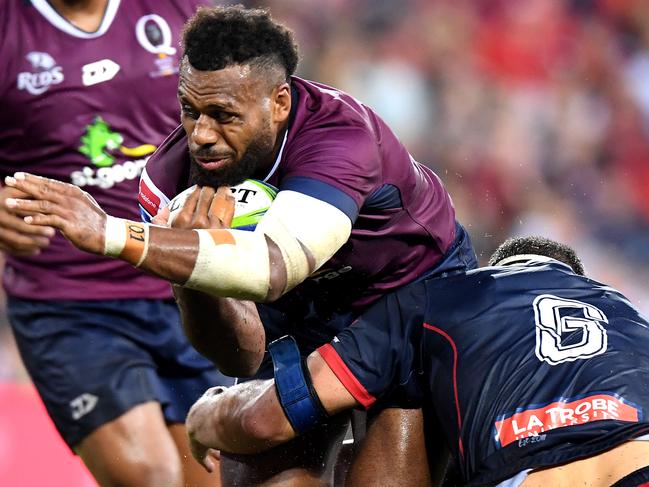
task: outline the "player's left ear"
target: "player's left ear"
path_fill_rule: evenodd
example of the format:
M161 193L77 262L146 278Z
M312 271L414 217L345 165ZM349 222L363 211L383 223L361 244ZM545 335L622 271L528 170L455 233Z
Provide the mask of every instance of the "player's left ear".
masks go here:
M282 123L288 119L291 108L291 98L290 85L285 82L278 85L274 88L271 96L272 104L272 114L273 122L278 123Z

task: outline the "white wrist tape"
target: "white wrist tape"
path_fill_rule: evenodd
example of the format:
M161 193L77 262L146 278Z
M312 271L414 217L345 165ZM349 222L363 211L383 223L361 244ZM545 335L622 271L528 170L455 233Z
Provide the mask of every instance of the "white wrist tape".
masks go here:
M138 267L143 263L148 253L149 235L149 225L144 223L131 221L110 216L107 216L105 232L105 238L104 255L110 256L124 260Z
M212 295L259 301L266 300L270 287L270 266L268 249L265 237L262 233L233 230L195 230L199 236L199 250L193 271L184 286L188 288L199 290Z

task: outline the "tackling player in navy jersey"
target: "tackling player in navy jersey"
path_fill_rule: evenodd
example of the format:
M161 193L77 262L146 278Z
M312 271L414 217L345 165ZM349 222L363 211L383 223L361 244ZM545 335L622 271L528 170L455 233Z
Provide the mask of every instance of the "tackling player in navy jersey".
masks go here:
M42 201L11 200L12 208L39 213L27 218L31 223L53 225L82 250L117 257L174 283L186 330L193 344L229 375L271 378L273 365L266 359L259 370L264 351L264 335L269 341L288 333L295 335L304 356L328 341L383 295L417 279L475 267L476 258L466 231L456 221L451 198L434 172L415 161L388 126L370 108L340 90L293 76L298 58L291 31L273 21L266 11L232 7L200 10L185 28L178 95L182 111L182 126L175 130L148 162L141 184L140 200L145 218L155 215L164 224L164 204L194 183L201 187L189 198L170 229L107 216L80 190L20 173L6 182L35 196ZM379 446L360 452L372 468L356 468L367 463L356 462L351 477L358 485L382 482L425 484L427 474L420 428L418 405L396 394L379 407L365 444ZM284 448L253 458L231 458L244 484L273 479L282 483L288 474L296 482L298 466L307 482L328 481L331 462L346 426L345 418L335 418L322 428ZM280 189L276 198L253 232L229 229L227 211L218 217L228 195L215 188L236 184L249 177L265 181ZM260 315L264 329L255 329Z
M275 380L210 390L190 411L188 427L198 453L213 448L245 454L274 446L295 437L296 431L307 431L321 420L351 407L371 408L379 399L398 389L423 401L429 454L440 451L435 445L441 438L451 453L463 485L554 486L629 487L649 483L649 385L649 324L619 291L583 276L583 269L572 249L540 237L507 240L491 258L491 267L411 284L378 302L327 345L320 347L303 366L289 336L270 345L275 367ZM445 460L442 456L429 458L432 465Z

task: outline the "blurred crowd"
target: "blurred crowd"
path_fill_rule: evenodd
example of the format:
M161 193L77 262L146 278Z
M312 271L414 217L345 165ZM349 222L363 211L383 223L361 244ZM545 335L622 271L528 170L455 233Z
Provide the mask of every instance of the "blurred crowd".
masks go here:
M460 220L467 225L483 262L505 237L522 234L540 234L572 244L583 257L590 276L609 282L627 294L645 313L649 311L649 201L649 126L649 0L278 0L269 2L248 2L248 5L265 6L296 30L301 49L300 75L345 89L378 111L396 131L416 158L436 170L451 191Z
M242 2L248 6L270 7L272 13L295 31L301 52L298 75L344 89L375 109L393 127L417 160L430 166L440 175L453 196L459 219L467 226L483 264L498 244L509 235L539 234L568 243L582 256L588 275L622 290L645 314L649 314L649 129L649 0L275 0ZM24 377L7 331L6 320L0 312L0 379Z

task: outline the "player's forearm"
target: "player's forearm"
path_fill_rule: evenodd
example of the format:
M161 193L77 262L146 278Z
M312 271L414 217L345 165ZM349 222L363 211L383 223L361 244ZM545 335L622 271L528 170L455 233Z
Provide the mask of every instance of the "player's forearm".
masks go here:
M191 344L202 354L213 362L226 375L241 377L248 377L256 372L263 358L265 347L265 333L254 303L249 301L242 301L231 298L221 298L208 295L202 292L174 286L174 293L180 309L185 332Z
M249 454L267 450L295 438L297 434L290 422L280 402L275 380L253 381L229 388L224 393L210 398L213 402L210 413L210 424L199 429L203 430L203 439L209 443L202 442L205 446L236 454ZM358 405L357 401L350 394L317 352L313 352L308 359L308 373L311 377L313 387L328 415L333 415ZM317 426L321 422L315 419L311 427Z
M250 454L262 452L294 438L295 434L277 401L273 380L253 381L231 387L219 395L201 398L192 408L188 416L187 425L190 436L205 446L234 454Z
M199 399L190 411L187 421L187 427L191 438L203 446L237 454L247 454L260 452L291 440L296 436L296 431L291 425L281 404L274 380L253 381L231 387L224 392L216 394L210 390ZM358 404L318 353L314 351L308 359L308 373L311 377L314 390L329 415L334 414L358 405ZM319 422L318 418L312 418L314 428Z
M117 256L113 256L127 261L150 273L176 284L182 285L186 283L194 268L199 249L199 240L198 235L195 231L187 229L173 229L148 225L149 236L148 247L142 261L138 264L131 255L123 253ZM137 224L143 227L147 224Z
M215 296L265 301L279 297L285 288L286 273L281 254L272 241L268 240L263 233L259 233L225 229L191 230L168 228L108 217L106 232L105 254L128 262L148 272L179 285Z

